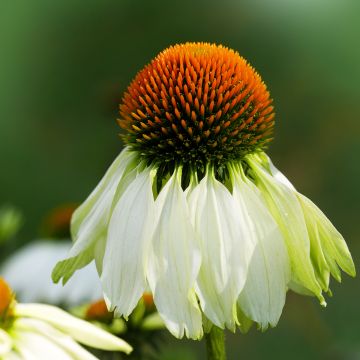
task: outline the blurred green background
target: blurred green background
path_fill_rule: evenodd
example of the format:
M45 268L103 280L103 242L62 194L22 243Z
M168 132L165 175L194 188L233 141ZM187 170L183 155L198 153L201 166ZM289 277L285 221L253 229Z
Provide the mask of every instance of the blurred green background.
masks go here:
M116 122L118 104L125 89L138 70L168 45L187 41L205 41L221 43L237 50L259 71L270 90L275 102L277 116L276 137L270 149L272 159L302 193L314 200L337 226L347 240L357 265L360 257L359 233L360 173L359 161L360 149L360 1L339 0L197 1L72 0L54 1L36 0L32 1L0 0L0 204L11 203L23 210L26 222L16 241L1 249L3 258L13 249L39 236L39 225L44 215L54 207L67 202L81 202L93 188L122 147ZM264 333L252 329L249 335L228 335L228 359L360 359L360 340L359 281L344 276L343 285L332 284L334 297L328 300L328 309L322 309L316 300L289 294L283 315L278 326ZM163 350L162 359L204 359L203 343L171 340Z

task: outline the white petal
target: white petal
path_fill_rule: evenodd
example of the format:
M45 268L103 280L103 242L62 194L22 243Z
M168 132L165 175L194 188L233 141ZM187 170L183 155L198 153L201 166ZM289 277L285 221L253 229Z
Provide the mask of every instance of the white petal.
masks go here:
M20 318L16 320L15 327L17 330L21 330L29 332L37 333L47 339L61 348L65 351L70 355L72 359L77 360L96 360L97 358L74 341L70 336L66 335L49 324L44 322L40 320L27 318Z
M128 166L134 159L135 155L126 148L125 148L113 162L97 186L88 197L76 210L72 218L71 229L75 239L86 237L81 234L83 232L90 232L91 237L91 229L87 229L87 225L91 228L94 226L90 223L97 222L101 223L101 219L98 219L101 214L101 208L108 209L108 197L112 198L115 194L116 189Z
M145 290L146 284L144 264L146 260L146 255L154 221L154 201L152 189L153 175L152 170L148 168L138 174L138 175L128 187L116 205L109 224L107 244L103 262L103 272L101 277L104 293L111 305L111 310L115 309L117 315L123 315L126 317L132 312Z
M64 285L75 271L83 267L95 258L94 252L98 244L105 246L104 237L106 237L107 227L111 214L113 201L118 192L122 192L123 182L127 183L126 178L130 169L135 167L134 161L137 155L125 148L113 163L101 181L85 202L74 212L71 224L71 231L74 244L68 255L67 259L62 261L57 264L53 272L53 281L58 282L62 277ZM100 253L104 250L100 249Z
M280 318L286 297L287 285L290 279L290 264L283 238L277 224L266 207L260 193L253 183L241 177L241 174L234 174L233 193L239 204L241 209L241 222L247 225L249 231L248 236L256 245L255 251L251 261L245 286L239 297L239 306L248 318L257 322L263 330L269 326L275 326Z
M245 283L248 266L254 247L244 227L239 218L239 209L235 200L225 186L215 179L214 175L207 174L191 193L189 199L191 214L198 237L202 255L202 263L198 277L196 290L204 313L215 325L222 328L226 325L229 329L234 330L237 321L236 312L236 300Z
M75 243L68 257L76 256L90 244L98 239L106 229L110 216L110 212L114 196L121 180L124 176L128 167L134 160L135 154L124 149L112 164L96 188L79 208L73 214L71 225L72 237Z
M34 332L25 331L21 330L16 330L16 337L15 346L21 357L25 360L73 360L72 356L60 347L50 341L45 337Z
M302 207L311 242L311 254L318 279L322 282L323 289L327 291L329 280L328 274L331 270L332 275L339 281L342 279L338 265L346 272L350 275L355 276L355 268L349 251L345 241L340 233L336 229L320 209L309 199L296 191L294 187L286 177L274 166L269 158L268 159L272 174L280 181L296 194Z
M52 325L64 333L69 335L77 341L88 346L105 350L115 350L130 353L132 350L131 346L124 341L97 327L83 320L76 318L73 316L58 308L49 305L35 304L18 304L15 308L16 315L26 317L38 319L46 322Z
M180 171L176 171L161 191L156 200L156 206L157 216L156 227L149 251L148 266L148 280L154 297L154 301L159 312L171 333L175 336L181 338L185 333L187 337L196 339L202 337L202 327L201 314L193 287L199 270L201 260L199 250L196 245L195 232L190 222L189 211L184 192L181 187Z
M0 357L6 354L11 351L12 346L12 342L11 338L5 331L0 328Z
M352 258L345 241L340 233L336 229L322 211L310 200L298 192L297 195L303 208L309 232L312 236L312 241L318 240L320 248L318 249L318 253L321 249L331 272L334 277L339 281L341 280L339 267L351 276L355 276L355 267Z
M324 291L329 291L330 269L321 245L321 239L316 217L310 211L306 211L306 205L305 201L301 201L300 193L297 198L299 199L304 211L304 216L306 223L310 240L310 253L312 262L317 279L319 283ZM302 293L303 289L298 284L294 284L292 290L299 293L299 289ZM339 269L336 267L337 271Z
M321 243L316 223L316 218L308 212L303 211L304 216L310 240L310 255L317 280L324 291L328 291L329 285L330 270L321 247ZM271 173L275 178L291 190L297 195L300 195L291 183L273 164L269 157L267 157ZM289 286L293 291L305 295L309 295L309 291L303 286L295 281L292 281ZM301 197L297 196L304 211L305 202L301 202Z
M257 185L266 200L267 206L278 224L285 240L291 264L292 276L292 280L302 286L308 289L319 298L320 302L324 305L326 304L322 294L322 289L316 278L310 255L310 241L304 217L301 206L293 190L288 187L271 175L256 158L255 156L248 156L247 159L253 173Z

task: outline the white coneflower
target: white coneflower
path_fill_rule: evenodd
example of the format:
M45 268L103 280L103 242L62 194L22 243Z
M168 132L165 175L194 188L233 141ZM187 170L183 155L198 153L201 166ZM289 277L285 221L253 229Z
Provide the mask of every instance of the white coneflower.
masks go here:
M170 331L177 337L201 338L203 334L203 313L216 327L233 329L249 319L257 322L262 329L276 325L281 314L288 288L316 296L325 304L322 292L328 290L330 272L339 281L340 275L339 267L351 275L355 274L354 266L344 240L318 208L295 190L273 166L263 151L271 138L274 125L274 114L269 93L259 75L238 53L225 47L204 43L187 43L166 49L137 75L125 94L120 109L120 125L125 131L123 136L126 146L91 195L76 211L72 220L73 247L65 261L59 262L53 273L53 281L67 281L75 271L95 259L108 307L118 315L129 316L144 292L150 288L156 306Z
M54 263L64 258L67 254L71 247L71 240L52 241L43 239L32 242L17 250L13 255L6 259L4 263L0 268L0 273L11 285L18 298L22 302L43 302L48 304L63 305L69 307L79 305L85 302L92 302L102 297L101 285L94 264L90 264L76 274L64 287L54 284L51 279L51 273Z
M87 346L99 349L129 353L133 350L125 341L83 320L74 317L60 309L53 306L40 304L20 304L15 301L12 291L4 280L0 277L0 358L4 360L25 360L29 359L44 360L69 360L76 359L93 360L98 359L78 344L78 342Z

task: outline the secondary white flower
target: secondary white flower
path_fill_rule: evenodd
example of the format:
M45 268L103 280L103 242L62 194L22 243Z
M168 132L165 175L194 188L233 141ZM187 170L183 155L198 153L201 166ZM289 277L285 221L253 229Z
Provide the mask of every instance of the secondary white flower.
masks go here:
M257 73L235 52L221 46L199 43L188 43L166 49L138 74L125 95L120 110L122 118L118 123L127 131L123 138L127 144L91 195L75 212L72 221L73 246L67 259L58 263L52 277L57 283L62 277L64 283L79 269L95 259L108 307L118 315L129 316L144 292L150 288L156 306L168 329L177 337L201 338L204 317L217 327L234 330L238 324L245 330L249 321L256 321L262 329L276 325L281 314L288 289L317 296L325 304L322 292L328 290L330 272L339 281L340 272L337 265L353 276L355 272L350 254L343 239L317 207L297 192L273 166L263 151L272 134L274 116L268 91Z
M85 302L92 302L102 297L101 285L94 264L90 264L79 272L63 287L54 284L51 279L51 272L55 262L65 258L71 247L71 241L67 240L57 241L52 241L40 240L31 243L19 249L10 257L3 264L0 269L0 274L10 283L18 298L22 302L42 302L50 304L60 304L68 306L74 306L79 305Z
M4 360L21 359L46 360L50 359L63 360L82 359L91 360L97 358L78 344L79 343L94 348L112 351L121 351L127 353L132 351L131 346L121 339L83 320L74 317L62 310L53 306L40 304L19 304L14 301L11 290L2 278L0 278L0 358Z

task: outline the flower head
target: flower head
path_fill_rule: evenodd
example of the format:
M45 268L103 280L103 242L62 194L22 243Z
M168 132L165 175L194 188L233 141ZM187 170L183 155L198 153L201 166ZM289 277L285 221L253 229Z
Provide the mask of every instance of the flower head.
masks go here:
M150 163L156 162L160 168L167 164L181 164L203 172L210 161L221 167L229 160L237 159L264 147L271 138L274 122L272 101L264 83L254 69L236 52L225 47L206 43L186 43L168 48L161 53L135 77L124 96L120 109L121 118L118 122L126 132L123 136L126 143L133 149L139 152Z
M271 138L274 122L270 96L259 76L249 64L235 52L224 47L203 43L187 43L166 49L138 74L126 92L120 110L120 125L126 132L122 135L127 145L86 201L76 210L72 219L73 246L66 260L59 262L53 272L53 280L66 282L75 271L95 259L107 305L116 315L130 316L145 291L151 291L156 308L170 331L177 337L201 338L209 323L234 330L239 326L245 332L253 320L262 329L276 325L281 314L288 289L317 297L324 306L323 292L328 292L330 274L340 281L340 268L351 275L356 274L351 256L343 239L323 213L309 200L299 193L273 165L263 150Z
M55 307L41 304L20 304L15 301L11 290L3 278L0 278L0 358L5 360L16 359L47 359L51 358L60 359L96 359L93 355L79 345L78 342L87 346L105 350L122 351L128 353L132 351L132 347L124 341L85 321L78 319Z

